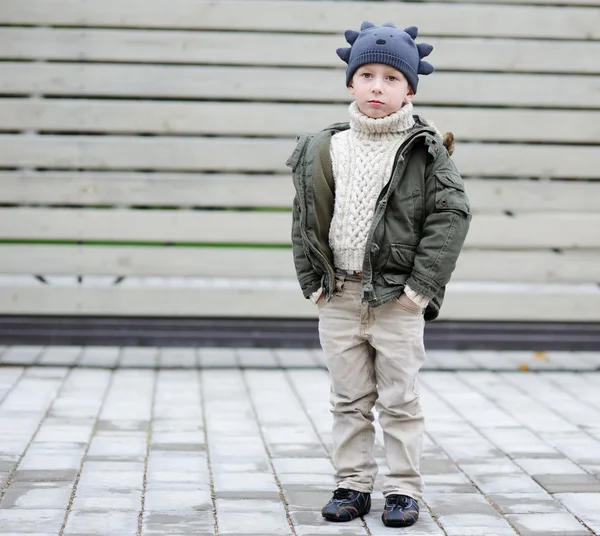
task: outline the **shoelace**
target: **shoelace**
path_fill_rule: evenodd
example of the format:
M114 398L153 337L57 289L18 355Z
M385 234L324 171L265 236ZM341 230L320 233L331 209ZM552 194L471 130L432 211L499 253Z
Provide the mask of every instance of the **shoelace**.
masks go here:
M345 499L349 498L351 491L351 490L343 488L340 488L335 490L333 495L333 499L339 500L340 499Z
M386 502L388 506L394 506L409 507L411 500L408 496L402 495L391 495L386 498Z

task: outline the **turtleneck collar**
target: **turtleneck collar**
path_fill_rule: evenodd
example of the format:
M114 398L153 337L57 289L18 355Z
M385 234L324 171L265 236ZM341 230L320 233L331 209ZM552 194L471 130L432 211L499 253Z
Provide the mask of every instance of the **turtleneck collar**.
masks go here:
M383 134L392 134L404 132L408 130L414 126L415 122L413 118L413 106L410 102L406 104L399 110L385 117L375 119L369 117L361 112L355 101L351 103L349 110L350 116L350 128L361 137L378 137Z

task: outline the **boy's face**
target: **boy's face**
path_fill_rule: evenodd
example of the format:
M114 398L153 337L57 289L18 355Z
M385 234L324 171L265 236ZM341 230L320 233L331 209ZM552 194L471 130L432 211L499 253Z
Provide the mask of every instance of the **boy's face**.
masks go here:
M360 67L355 73L349 87L349 91L354 97L361 112L371 118L383 118L397 111L405 104L412 100L414 92L401 72L390 66L383 64L368 64Z

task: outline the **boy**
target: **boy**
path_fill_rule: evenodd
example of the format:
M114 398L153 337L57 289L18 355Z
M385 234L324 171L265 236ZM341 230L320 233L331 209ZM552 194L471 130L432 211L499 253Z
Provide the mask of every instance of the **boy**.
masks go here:
M292 237L296 271L304 296L313 300L319 308L319 335L331 378L331 399L333 418L333 459L338 487L321 514L330 521L346 521L369 513L377 465L373 455L374 432L372 408L377 406L389 469L382 486L386 501L382 518L386 526L409 526L417 521L423 486L419 470L424 429L424 422L419 403L417 374L425 359L423 340L424 322L437 318L446 288L466 236L470 220L470 209L462 180L436 130L412 112L412 99L418 88L418 75L433 73L433 66L422 60L434 48L426 43L415 44L418 31L414 26L401 31L389 22L378 28L366 20L358 32L349 30L344 33L350 47L336 50L339 57L347 63L346 84L355 101L350 105L350 122L335 124L313 136L301 136L288 164L293 170L296 196L294 200Z

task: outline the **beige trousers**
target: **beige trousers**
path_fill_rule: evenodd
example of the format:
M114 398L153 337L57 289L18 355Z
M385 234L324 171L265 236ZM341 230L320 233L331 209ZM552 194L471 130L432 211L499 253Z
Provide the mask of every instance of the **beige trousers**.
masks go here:
M378 468L373 453L375 435L372 409L376 407L383 432L386 459L389 470L383 481L383 495L402 494L418 499L422 497L423 485L419 470L424 430L424 421L419 401L417 374L425 359L423 339L424 317L419 308L409 309L396 300L374 309L360 299L360 282L344 280L342 276L337 282L337 292L330 302L319 305L319 333L331 379L331 401L333 417L333 458L338 488L346 488L371 493Z

